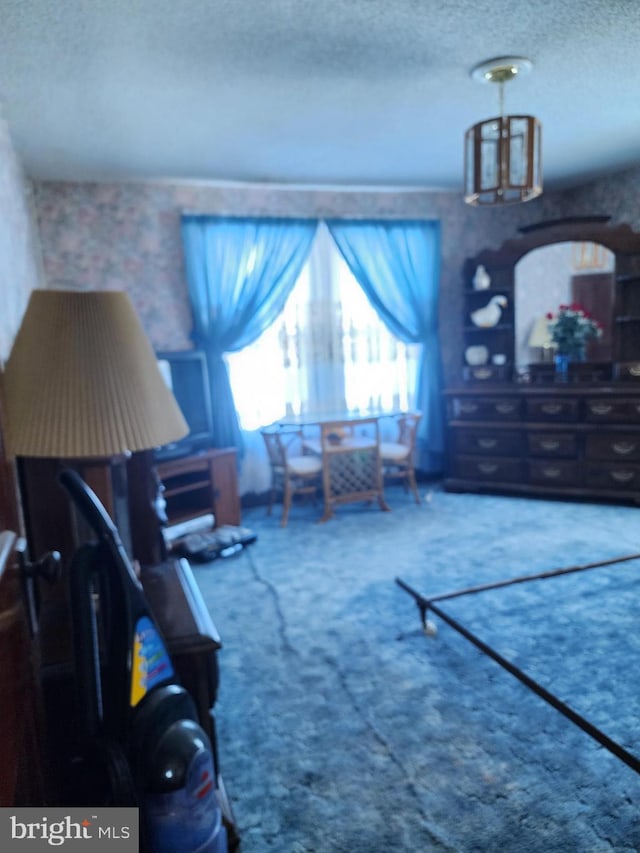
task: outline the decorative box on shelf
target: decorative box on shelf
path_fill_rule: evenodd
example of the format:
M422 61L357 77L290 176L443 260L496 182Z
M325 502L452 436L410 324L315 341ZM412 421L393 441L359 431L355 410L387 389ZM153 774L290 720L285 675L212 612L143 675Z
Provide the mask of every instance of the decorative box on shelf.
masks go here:
M463 375L464 381L471 382L497 382L510 381L512 368L509 364L500 365L488 364L481 364L483 365L464 366L463 371Z

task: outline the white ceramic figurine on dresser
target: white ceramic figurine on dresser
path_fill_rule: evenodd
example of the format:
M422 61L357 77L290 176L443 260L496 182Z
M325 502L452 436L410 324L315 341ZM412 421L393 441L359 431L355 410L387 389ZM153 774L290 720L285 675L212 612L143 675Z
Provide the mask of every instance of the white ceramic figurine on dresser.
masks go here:
M475 290L481 290L488 289L491 284L490 276L483 265L479 265L476 270L473 279L473 285Z
M507 298L503 295L497 295L492 297L484 307L471 312L470 317L473 324L478 327L483 328L490 328L495 326L499 323L503 310L507 304Z

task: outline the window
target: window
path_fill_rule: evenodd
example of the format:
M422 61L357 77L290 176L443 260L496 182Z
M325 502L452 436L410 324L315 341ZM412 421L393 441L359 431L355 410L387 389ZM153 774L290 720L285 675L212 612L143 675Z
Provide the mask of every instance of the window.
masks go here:
M287 415L311 412L323 414L413 408L420 346L404 344L387 331L336 247L325 225L321 223L308 259L280 317L256 342L243 350L226 356L231 384L242 430L253 430Z

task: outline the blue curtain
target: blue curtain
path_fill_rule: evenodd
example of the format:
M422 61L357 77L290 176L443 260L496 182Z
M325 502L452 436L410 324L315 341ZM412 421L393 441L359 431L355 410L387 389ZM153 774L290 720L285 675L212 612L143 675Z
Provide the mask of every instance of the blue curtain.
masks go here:
M327 225L342 255L382 320L394 335L404 341L422 344L422 359L418 376L417 405L423 414L417 438L417 468L428 473L439 473L443 470L444 434L442 395L442 378L438 322L440 266L440 223L436 221L402 221L392 222L328 220Z
M316 220L217 217L194 215L184 215L181 222L188 288L193 317L192 341L207 354L212 399L214 443L218 446L235 446L242 450L243 444L223 353L241 349L253 342L276 318L282 310L307 258L317 226Z

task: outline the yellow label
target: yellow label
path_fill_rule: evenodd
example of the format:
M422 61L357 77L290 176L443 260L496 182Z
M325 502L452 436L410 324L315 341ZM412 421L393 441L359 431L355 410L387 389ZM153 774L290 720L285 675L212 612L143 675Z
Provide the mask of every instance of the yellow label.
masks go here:
M146 657L143 653L143 643L142 645L140 634L136 631L133 647L133 652L130 707L135 707L147 693L147 662Z

